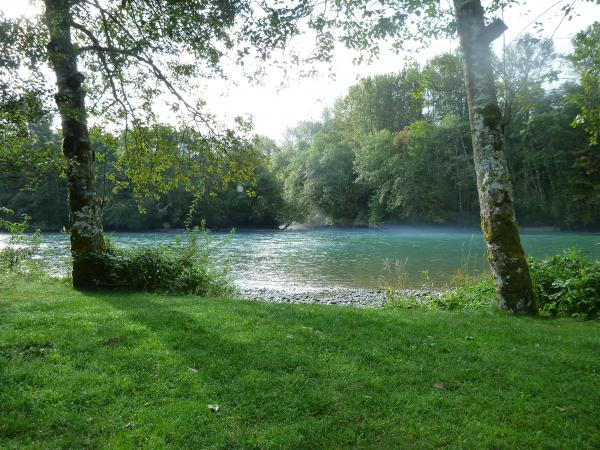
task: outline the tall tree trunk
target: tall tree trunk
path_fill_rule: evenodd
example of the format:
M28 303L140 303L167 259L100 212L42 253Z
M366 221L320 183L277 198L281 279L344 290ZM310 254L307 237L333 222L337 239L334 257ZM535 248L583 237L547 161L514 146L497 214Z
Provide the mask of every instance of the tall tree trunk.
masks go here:
M496 95L495 82L490 60L490 43L502 34L506 27L499 19L486 26L484 22L484 12L480 0L454 0L454 4L461 47L463 54L463 68L465 77L479 199L482 228L487 245L488 257L494 279L497 296L501 306L505 309L515 313L526 314L536 314L537 308L531 278L520 239L513 208L512 191L504 149L502 126L502 116Z
M97 269L97 259L90 258L91 255L105 250L99 199L96 194L95 171L95 156L90 146L85 105L85 93L82 87L83 76L77 69L77 52L71 41L71 14L70 7L74 0L45 0L45 21L48 29L50 40L47 46L48 55L57 79L57 91L55 98L62 121L63 142L62 147L68 164L67 173L71 250L73 261L72 279L74 287L78 289L89 289L95 287L94 280Z

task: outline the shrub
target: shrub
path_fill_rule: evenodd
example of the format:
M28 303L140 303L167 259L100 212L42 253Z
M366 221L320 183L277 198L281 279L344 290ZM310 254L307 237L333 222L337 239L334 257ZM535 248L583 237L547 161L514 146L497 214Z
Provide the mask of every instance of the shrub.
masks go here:
M109 242L106 252L85 256L93 259L96 266L100 267L94 280L99 288L116 290L158 292L181 294L212 295L225 295L233 291L229 276L229 264L217 264L215 257L216 249L222 244L215 244L207 231L203 227L201 231L197 229L186 233L186 239L178 238L175 244L154 247L124 248L116 247Z
M544 259L534 258L529 259L532 276L540 310L547 312L553 317L562 316L569 316L585 318L598 318L600 311L600 260L592 261L586 254L575 249L571 249L559 255Z

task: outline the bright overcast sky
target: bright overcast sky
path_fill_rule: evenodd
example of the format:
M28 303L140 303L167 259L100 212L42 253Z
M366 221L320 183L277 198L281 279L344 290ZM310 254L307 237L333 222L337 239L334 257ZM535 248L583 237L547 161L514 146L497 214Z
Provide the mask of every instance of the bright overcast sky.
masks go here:
M352 64L355 53L343 50L338 52L332 66L336 76L335 80L330 79L325 71L318 78L302 79L291 79L285 88L279 88L282 80L275 72L264 79L261 86L252 85L240 78L225 82L217 81L209 83L204 94L208 109L227 122L238 115L252 115L256 132L280 140L287 129L302 120L319 120L324 107L332 105L335 99L345 94L348 88L361 77L398 71L403 65L404 56L383 52L379 60L373 64L357 66ZM570 41L574 34L600 18L600 6L581 0L574 0L576 15L571 21L563 20L562 6L570 4L572 0L521 0L521 5L513 6L506 10L504 19L509 28L505 37L507 44L523 31L535 32L532 24L536 19L544 24L544 30L535 36L548 37L554 34L555 46L559 52L569 52ZM0 10L12 17L34 11L28 0L0 0ZM414 56L422 64L435 55L455 48L456 42L449 40L434 43ZM495 43L497 52L501 50L502 38Z

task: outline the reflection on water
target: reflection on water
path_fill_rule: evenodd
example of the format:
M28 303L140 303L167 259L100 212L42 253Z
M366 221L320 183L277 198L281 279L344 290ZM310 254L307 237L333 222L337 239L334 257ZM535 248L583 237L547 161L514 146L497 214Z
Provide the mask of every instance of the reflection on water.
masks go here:
M380 288L385 260L405 262L404 269L407 273L406 287L417 287L425 283L439 286L448 283L461 267L468 265L471 271L476 273L486 270L485 247L481 233L477 230L416 229L399 227L386 229L326 229L322 230L237 232L229 244L220 251L220 258L230 257L235 281L241 285L283 287L298 285L313 287L333 286ZM545 232L525 232L522 236L523 243L528 254L539 256L552 255L572 246L588 251L592 257L600 258L600 234ZM59 233L44 233L42 237L42 252L51 269L60 270L68 264L68 237ZM175 241L176 233L145 232L141 233L108 233L115 245L139 246L171 243ZM227 233L211 233L216 240L224 239ZM7 239L7 235L0 235L0 247Z

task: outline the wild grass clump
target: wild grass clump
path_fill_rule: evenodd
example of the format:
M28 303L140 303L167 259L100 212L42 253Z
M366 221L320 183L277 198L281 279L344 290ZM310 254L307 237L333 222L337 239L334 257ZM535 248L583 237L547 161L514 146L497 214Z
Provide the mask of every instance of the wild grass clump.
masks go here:
M470 278L461 286L438 293L427 293L418 296L413 294L405 294L398 292L391 296L388 293L388 299L386 306L390 308L413 309L440 310L468 310L491 309L496 308L495 293L493 283L491 277L484 277L480 278Z
M496 302L495 291L492 278L489 276L477 278L470 278L462 285L452 290L445 292L435 300L438 309L455 310L466 310L487 309L496 307Z
M396 259L393 264L387 257L384 261L384 266L383 273L379 278L379 283L383 288L388 298L392 296L397 292L404 290L407 284L408 272L406 268L408 258L401 260Z
M87 256L94 259L95 265L101 268L94 281L98 288L122 291L133 291L156 292L175 294L191 294L203 296L227 295L234 291L229 275L229 263L218 263L215 253L225 242L215 243L204 227L186 232L183 239L178 238L175 244L150 247L126 248L118 247L109 242L106 252Z

